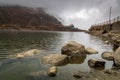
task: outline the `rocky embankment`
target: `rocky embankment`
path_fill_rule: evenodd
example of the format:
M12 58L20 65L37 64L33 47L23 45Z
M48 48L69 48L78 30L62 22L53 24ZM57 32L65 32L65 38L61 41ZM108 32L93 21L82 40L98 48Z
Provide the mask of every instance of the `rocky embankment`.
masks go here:
M80 29L69 26L64 26L55 16L51 15L48 13L47 13L45 9L41 8L36 8L26 7L15 5L11 6L7 6L3 5L5 6L0 6L0 30L42 30L57 31L83 31L81 30Z
M110 25L109 23L105 23L97 25L92 25L90 29L89 28L89 33L93 34L94 35L98 35L106 38L106 41L104 42L108 43L112 43L114 48L113 50L116 50L120 45L120 17L116 17L118 18L114 18L113 21L112 19Z

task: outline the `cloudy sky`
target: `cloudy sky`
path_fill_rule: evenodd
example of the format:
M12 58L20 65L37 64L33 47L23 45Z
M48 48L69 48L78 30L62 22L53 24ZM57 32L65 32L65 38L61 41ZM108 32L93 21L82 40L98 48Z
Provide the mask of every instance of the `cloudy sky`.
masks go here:
M62 23L65 25L74 24L76 28L77 27L83 29L87 29L93 24L101 22L108 20L109 10L110 6L112 6L112 17L120 16L120 0L0 0L0 4L17 4L26 6L35 7L44 7L50 14L54 15L60 19L61 19Z

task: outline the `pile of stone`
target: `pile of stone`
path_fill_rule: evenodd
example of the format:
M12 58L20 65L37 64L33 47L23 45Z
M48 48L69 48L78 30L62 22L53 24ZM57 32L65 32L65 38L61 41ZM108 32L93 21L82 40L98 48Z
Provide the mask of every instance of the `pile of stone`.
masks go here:
M53 77L56 76L58 71L57 71L58 69L57 68L58 66L62 66L68 64L68 63L75 64L73 63L78 64L79 64L83 63L85 59L87 54L96 54L99 52L91 48L86 48L85 50L85 46L74 41L70 41L72 42L69 42L63 46L61 50L61 54L51 54L43 57L42 60L43 64L50 64L51 66L48 70L47 72L49 76ZM102 55L101 55L103 59L90 59L89 58L88 63L89 67L99 69L104 69L105 67L105 60L102 60L104 59L112 61L114 61L114 63L116 66L120 66L120 47L114 52L103 52ZM108 72L112 70L110 70L109 71L105 71L106 73L110 73Z
M49 68L48 71L47 70L49 76L53 77L53 73L55 77L56 73L57 75L57 71L55 70L57 70L57 66L61 66L65 65L69 63L74 64L79 64L83 63L86 57L86 54L96 54L99 52L91 48L86 48L85 50L85 46L81 44L78 44L80 43L73 41L71 41L69 42L63 46L61 50L61 54L51 54L43 57L42 60L43 64L49 64L53 66L51 67ZM52 68L52 72L51 69L51 68ZM52 67L54 67L53 69Z

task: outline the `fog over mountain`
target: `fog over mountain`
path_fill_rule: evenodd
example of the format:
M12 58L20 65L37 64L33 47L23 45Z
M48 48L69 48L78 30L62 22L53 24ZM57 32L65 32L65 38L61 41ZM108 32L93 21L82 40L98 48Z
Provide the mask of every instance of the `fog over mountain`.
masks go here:
M43 7L46 11L60 19L64 25L73 24L77 27L83 29L87 29L93 24L108 20L109 10L110 6L112 6L112 17L120 16L120 0L0 0L0 5L20 5L34 7Z

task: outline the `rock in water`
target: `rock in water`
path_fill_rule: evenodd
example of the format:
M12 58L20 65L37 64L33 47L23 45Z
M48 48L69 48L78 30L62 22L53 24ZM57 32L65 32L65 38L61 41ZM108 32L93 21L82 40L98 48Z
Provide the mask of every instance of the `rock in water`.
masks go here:
M84 76L79 74L75 74L72 76L78 79L83 77Z
M88 61L88 65L91 67L102 67L100 68L105 67L105 61L101 59L89 59Z
M66 55L71 56L77 54L85 53L85 49L84 45L78 43L74 41L72 41L68 42L66 45L65 44L61 50L61 53Z
M102 56L103 59L109 60L113 60L113 53L111 52L103 52L101 56Z
M99 52L92 48L87 47L89 48L86 48L86 53L89 54L97 54Z
M19 59L23 58L25 56L22 54L18 54L17 57Z
M48 73L47 71L48 75L48 76L52 77L56 76L57 72L57 67L54 66L54 67L49 68Z
M21 58L31 56L33 56L38 53L43 52L43 50L34 49L30 49L32 50L25 51L21 53L19 53L17 54L17 58Z
M51 55L44 56L42 59L43 64L50 64L56 66L61 66L66 65L69 61L69 57L68 59L67 55L55 54L49 54Z
M117 49L114 53L114 61L116 66L119 67L120 67L120 47L118 48Z
M104 71L105 73L110 74L118 74L118 72L114 70L108 69Z

